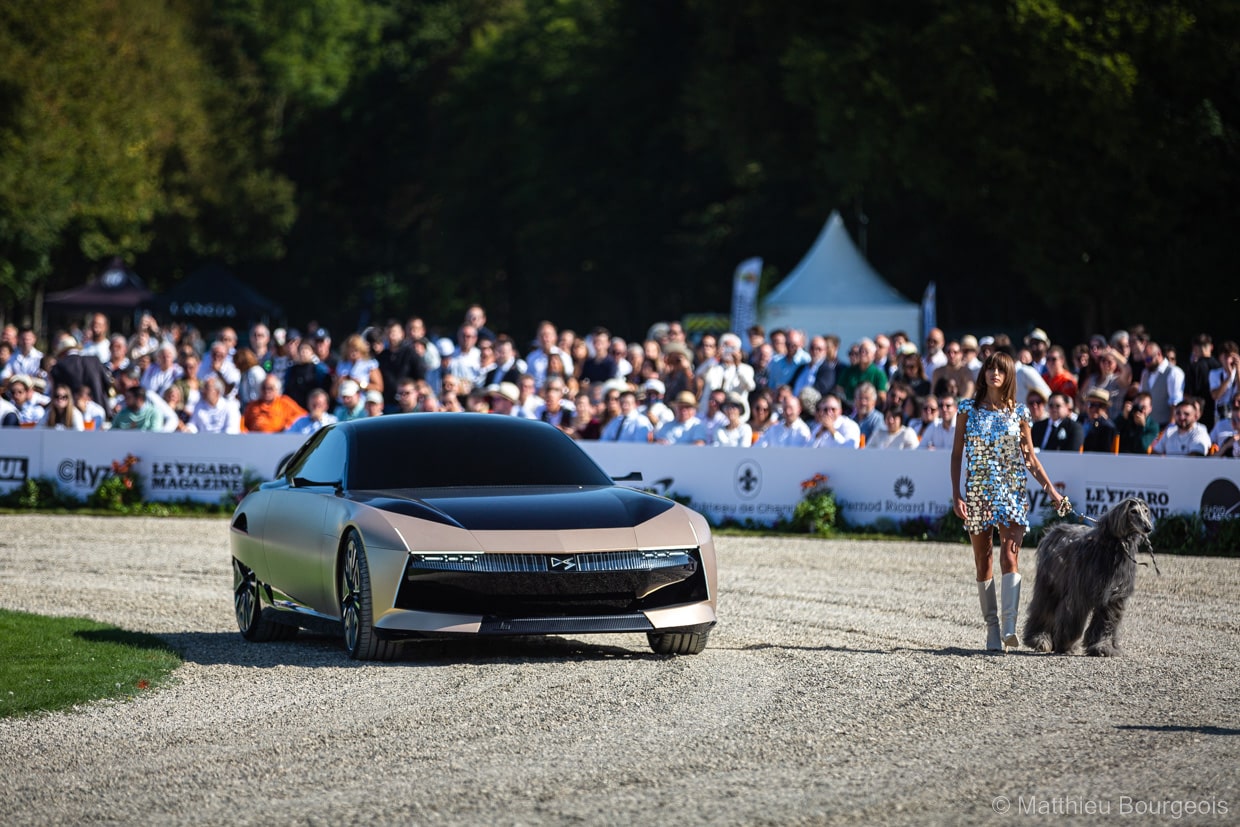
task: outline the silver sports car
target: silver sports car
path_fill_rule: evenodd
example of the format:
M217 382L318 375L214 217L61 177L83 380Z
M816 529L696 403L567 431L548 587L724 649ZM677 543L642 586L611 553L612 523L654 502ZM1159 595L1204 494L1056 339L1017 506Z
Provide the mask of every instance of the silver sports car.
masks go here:
M703 516L668 499L618 485L569 438L548 424L498 415L434 413L385 416L336 424L313 434L282 466L278 479L264 484L240 502L231 522L235 614L241 634L250 641L288 639L301 627L342 633L346 651L355 659L387 659L408 639L465 635L531 635L644 632L658 654L700 653L716 620L716 562L712 536Z

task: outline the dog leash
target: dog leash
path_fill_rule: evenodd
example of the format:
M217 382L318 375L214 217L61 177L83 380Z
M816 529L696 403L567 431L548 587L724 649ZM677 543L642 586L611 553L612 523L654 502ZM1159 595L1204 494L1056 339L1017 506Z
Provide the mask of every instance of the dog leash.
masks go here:
M1079 518L1082 524L1086 524L1086 521L1094 526L1098 524L1097 520L1076 511L1068 497L1064 495L1056 507L1056 512L1060 518L1066 518L1070 515L1074 515ZM1147 536L1141 535L1140 540L1142 550L1149 554L1156 573L1161 577L1161 573L1156 561L1151 542ZM1140 567L1150 565L1137 560L1136 555L1129 551L1125 545L1121 545L1127 557Z

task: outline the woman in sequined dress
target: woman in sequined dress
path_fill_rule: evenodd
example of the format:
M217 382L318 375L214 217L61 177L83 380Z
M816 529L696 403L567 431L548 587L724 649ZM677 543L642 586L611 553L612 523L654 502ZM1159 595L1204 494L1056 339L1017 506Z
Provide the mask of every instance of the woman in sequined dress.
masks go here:
M1019 550L1028 524L1025 474L1028 469L1056 506L1063 496L1055 489L1035 453L1030 433L1031 418L1027 408L1015 400L1016 373L1012 356L997 350L983 362L975 394L959 404L951 464L954 513L963 520L974 551L979 598L987 629L987 650L1000 651L1019 644L1015 629L1020 597L1020 577L1017 566ZM999 529L1002 594L1002 630L993 579L993 530ZM968 465L962 490L962 465Z

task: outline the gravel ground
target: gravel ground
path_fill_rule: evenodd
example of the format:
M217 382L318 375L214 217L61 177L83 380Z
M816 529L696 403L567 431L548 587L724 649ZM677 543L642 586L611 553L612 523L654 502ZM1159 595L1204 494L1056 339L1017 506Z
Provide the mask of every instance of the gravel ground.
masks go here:
M984 638L967 546L727 537L719 539L721 621L706 652L698 657L654 657L641 636L493 640L438 646L390 664L352 664L333 640L306 635L291 643L249 645L234 631L225 521L5 516L0 541L0 606L43 613L80 615L163 636L186 657L172 685L123 702L97 702L63 713L0 721L0 811L6 824L675 824L989 823L1002 820L1034 821L1236 823L1240 816L1240 714L1237 707L1240 560L1159 557L1162 577L1143 567L1127 619L1127 657L1114 659L978 652ZM1027 603L1033 555L1026 550Z

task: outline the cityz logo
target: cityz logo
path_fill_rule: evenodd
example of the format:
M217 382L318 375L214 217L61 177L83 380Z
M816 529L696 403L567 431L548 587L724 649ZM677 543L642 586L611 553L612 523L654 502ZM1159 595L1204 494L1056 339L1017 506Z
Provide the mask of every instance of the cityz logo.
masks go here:
M902 476L895 481L893 488L893 492L897 499L908 499L912 497L915 492L915 486L910 477Z
M81 459L65 459L58 465L57 472L58 479L65 483L95 488L105 479L113 474L111 464L93 466Z
M25 482L28 477L29 458L25 457L0 457L0 482Z
M738 465L734 477L734 489L737 495L744 499L753 499L760 493L762 485L762 470L760 464L753 460L746 460Z

